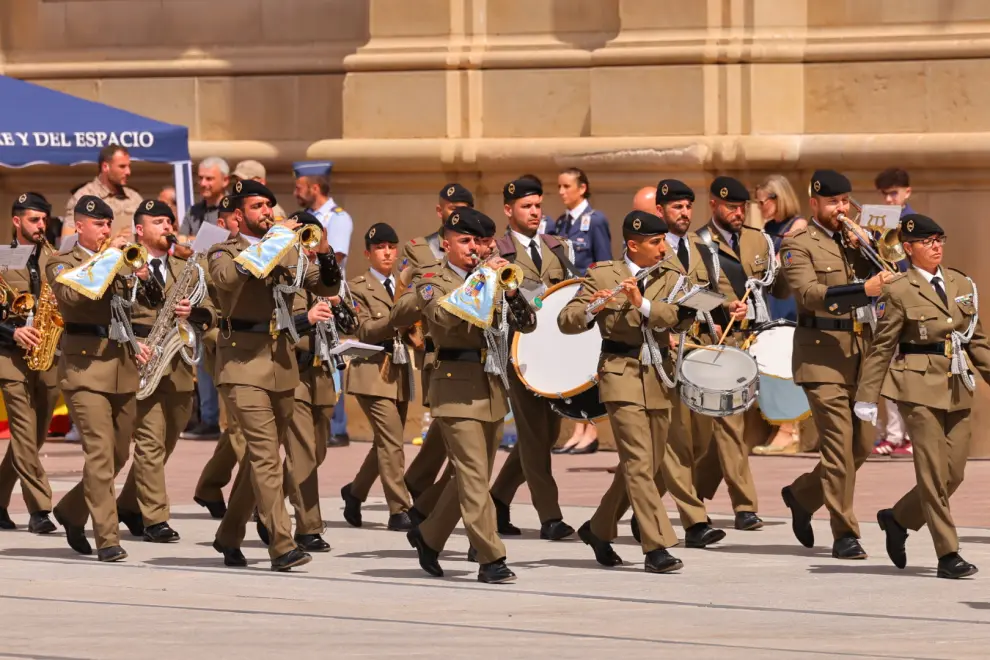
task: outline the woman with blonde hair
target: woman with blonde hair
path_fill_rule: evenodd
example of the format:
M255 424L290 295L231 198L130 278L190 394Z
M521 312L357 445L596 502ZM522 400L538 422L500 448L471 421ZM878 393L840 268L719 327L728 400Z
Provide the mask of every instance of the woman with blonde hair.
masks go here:
M798 198L788 179L782 175L775 174L769 176L757 186L755 198L764 220L764 230L771 238L778 256L783 238L794 234L808 226L807 220L801 216ZM769 444L753 448L753 454L762 455L796 453L799 445L800 435L798 419L781 423ZM797 322L797 308L793 296L786 298L776 298L769 295L769 310L773 321L782 319Z

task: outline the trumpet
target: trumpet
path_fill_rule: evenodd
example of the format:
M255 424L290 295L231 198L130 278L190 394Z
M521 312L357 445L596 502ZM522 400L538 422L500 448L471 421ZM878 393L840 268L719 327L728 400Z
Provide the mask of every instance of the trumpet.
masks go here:
M521 267L513 263L508 263L497 270L497 280L500 288L507 291L517 290L520 287L524 279L524 274ZM490 262L499 257L496 255L492 255L485 260L480 262L476 268L487 267ZM477 253L471 253L469 256L481 259Z
M296 230L300 244L303 248L312 250L319 246L322 239L323 233L322 229L311 224L306 224Z
M592 302L586 307L586 312L594 316L601 311L611 299L615 297L621 293L623 289L622 285L620 284L609 291L609 295ZM637 284L643 281L662 266L666 262L677 256L676 253L672 253L657 263L647 268L643 268L638 271L635 277Z
M9 314L13 314L17 316L27 316L35 307L36 301L34 296L28 292L24 292L18 293L10 286L2 276L0 276L0 306L3 310L3 316L5 317Z
M138 243L129 243L120 249L125 261L132 269L137 270L141 268L149 262L147 249L142 245ZM102 253L111 247L111 244L115 237L109 235L101 244L96 253Z

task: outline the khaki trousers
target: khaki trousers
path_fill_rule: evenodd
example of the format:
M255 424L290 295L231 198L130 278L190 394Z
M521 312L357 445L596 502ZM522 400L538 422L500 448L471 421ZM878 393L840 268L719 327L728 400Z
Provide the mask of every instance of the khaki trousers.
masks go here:
M694 475L698 457L704 452L712 436L712 418L692 412L677 396L672 409L671 423L662 466L656 481L661 498L666 492L670 493L677 507L682 526L686 529L696 524L707 522L708 517L705 505L696 488Z
M757 491L748 460L749 447L745 440L745 412L726 417L713 418L709 444L706 450L699 454L696 469L696 484L698 495L705 501L713 498L724 477L734 512L756 512L758 508Z
M271 538L269 553L272 560L296 548L292 535L291 521L284 500L282 460L278 448L285 444L292 420L294 401L293 391L271 392L257 387L244 385L229 385L225 387L229 405L243 434L246 450L231 493L227 511L217 531L216 538L220 545L230 548L239 548L245 535L245 529L256 503L261 522L269 531Z
M459 519L463 519L470 545L476 550L479 563L485 564L506 558L505 548L496 532L496 517L489 487L495 457L501 437L503 421L487 422L462 418L439 418L442 432L454 471L453 479L448 481L434 509L419 528L427 545L438 553L443 550Z
M628 403L605 403L621 460L612 482L591 519L591 531L602 540L611 541L618 536L618 522L630 502L639 524L644 554L653 550L677 545L677 538L664 507L655 479L662 468L671 416L671 410L648 410L641 405Z
M226 386L218 386L219 399L223 413L222 418L226 420L226 424L217 443L213 454L204 466L195 491L195 497L208 502L223 501L222 489L230 483L234 468L242 461L245 450L245 442L235 415L232 411L232 405L226 393Z
M169 502L166 489L165 466L192 414L194 399L192 392L161 393L156 391L148 399L137 401L137 421L133 437L134 443L133 460L124 485L117 499L118 510L141 514L145 527L169 521Z
M328 438L330 434L330 422L333 412L333 406L314 406L296 398L289 432L287 437L284 469L285 481L284 486L295 512L296 526L295 535L321 534L323 530L323 519L321 514L318 469L326 459Z
M446 467L436 482L429 487L418 497L414 501L414 505L417 510L424 515L429 515L434 509L449 481L453 479L454 473L453 464L448 462Z
M873 444L873 432L870 424L855 417L852 411L855 392L854 386L826 383L802 384L807 396L820 440L820 461L813 470L798 477L791 486L795 499L804 510L814 513L824 504L830 513L831 529L835 540L847 535L861 536L853 508L856 472L870 454Z
M23 497L29 513L50 512L52 508L52 491L40 458L40 449L46 440L54 408L59 396L59 389L47 385L33 372L28 374L26 381L0 381L0 387L7 412L10 435L10 441L0 466L0 507L9 507L14 485L19 479Z
M938 558L958 551L958 538L949 507L949 499L963 481L971 434L970 409L953 412L942 411L916 404L898 403L897 407L906 425L913 447L913 457L917 484L894 505L894 518L905 528L917 531L927 522Z
M390 514L394 515L409 510L411 499L404 478L405 465L404 444L404 429L409 402L398 402L394 399L362 395L354 395L369 421L373 431L373 445L364 461L369 467L363 466L352 484L352 494L357 490L357 496L364 502L374 478L369 480L370 465L374 464L376 471L375 477L380 477Z
M91 514L97 549L119 546L120 542L114 479L127 461L131 438L136 422L137 410L135 393L112 394L79 390L64 393L66 403L75 424L81 435L84 457L83 480L64 495L55 508L55 512L69 525L83 527Z

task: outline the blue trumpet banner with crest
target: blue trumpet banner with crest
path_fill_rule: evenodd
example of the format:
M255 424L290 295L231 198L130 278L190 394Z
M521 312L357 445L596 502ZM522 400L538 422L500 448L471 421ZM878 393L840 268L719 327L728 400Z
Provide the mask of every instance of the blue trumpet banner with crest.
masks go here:
M492 269L484 266L470 273L464 284L459 287L438 302L444 309L458 317L481 328L487 328L491 326L496 304L496 294L499 289L497 273Z
M260 279L267 277L270 272L295 245L298 241L297 233L281 225L273 225L259 242L242 251L233 261L244 268L255 277Z
M60 272L56 278L57 282L92 300L101 299L123 264L124 258L122 251L116 248L109 248L101 252L95 254L82 264L72 269Z

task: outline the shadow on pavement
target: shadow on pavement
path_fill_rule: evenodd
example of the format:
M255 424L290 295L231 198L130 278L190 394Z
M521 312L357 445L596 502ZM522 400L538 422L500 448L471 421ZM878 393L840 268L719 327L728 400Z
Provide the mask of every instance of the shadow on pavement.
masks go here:
M704 549L710 552L732 554L748 554L782 556L815 557L831 557L831 551L824 548L805 548L799 545L783 545L779 544L759 545L729 544L725 545L717 545Z
M437 581L449 578L465 577L474 573L467 571L461 571L444 569L444 578L437 578L427 574L418 565L412 568L406 569L390 568L370 569L353 572L353 574L366 577L396 579L420 579Z
M15 557L24 557L54 559L73 559L83 561L91 560L97 561L95 547L92 555L84 555L77 553L66 545L61 545L57 547L45 548L5 548L0 551L0 556Z
M933 568L908 566L904 569L899 569L891 565L881 566L866 564L838 563L825 565L813 565L808 568L808 572L812 574L848 574L901 576L908 575L918 577L934 577L936 572Z

